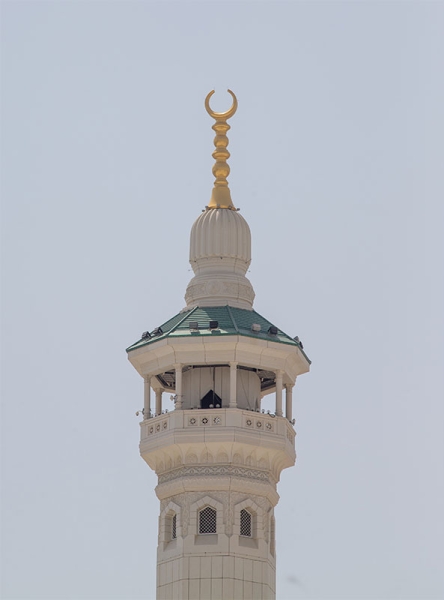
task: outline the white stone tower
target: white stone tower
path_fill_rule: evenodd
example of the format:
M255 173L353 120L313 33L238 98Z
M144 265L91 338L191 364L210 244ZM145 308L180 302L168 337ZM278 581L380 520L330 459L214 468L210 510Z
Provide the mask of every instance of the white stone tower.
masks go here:
M144 418L141 424L140 454L158 476L156 491L160 504L157 562L157 600L270 600L275 598L275 568L276 552L274 508L278 501L277 485L281 471L295 463L295 434L292 413L292 392L297 376L308 371L310 363L298 339L291 337L253 310L254 290L245 275L251 260L251 239L248 224L233 204L228 186L227 120L236 112L237 99L229 89L234 102L227 113L214 113L209 104L212 91L205 101L207 112L217 121L213 127L216 133L213 172L216 178L210 203L198 217L191 229L190 260L195 275L186 289L186 308L159 327L143 334L141 339L127 349L129 360L145 381ZM261 410L262 397L273 392L276 399L274 412ZM169 413L162 405L163 391L174 396L175 408ZM155 390L155 407L151 408L151 389ZM282 407L285 389L285 417Z

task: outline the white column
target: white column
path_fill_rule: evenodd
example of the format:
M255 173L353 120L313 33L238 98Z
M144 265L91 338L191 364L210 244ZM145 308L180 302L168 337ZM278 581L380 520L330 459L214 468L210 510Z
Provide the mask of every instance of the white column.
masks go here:
M293 388L293 384L286 384L286 417L290 422L292 419L292 404Z
M175 408L178 409L182 409L182 399L183 395L182 384L182 364L176 364L175 367L176 390L177 399L176 400Z
M275 411L277 416L282 416L282 399L283 377L283 373L280 369L276 373L276 411Z
M162 411L162 397L163 389L161 388L155 390L156 398L156 415L160 415Z
M149 376L145 376L144 379L144 420L149 419L151 416L151 386L150 388L151 379Z
M230 362L230 393L229 408L236 408L237 404L237 362Z

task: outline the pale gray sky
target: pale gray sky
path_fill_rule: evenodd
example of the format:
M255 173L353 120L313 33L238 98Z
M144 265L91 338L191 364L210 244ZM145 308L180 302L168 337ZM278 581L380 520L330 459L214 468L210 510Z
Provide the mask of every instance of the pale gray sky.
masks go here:
M444 531L443 274L444 3L440 2L168 2L2 1L1 84L2 130L2 505L2 598L8 600L150 600L154 599L158 504L154 491L156 478L138 455L139 424L135 412L143 403L142 380L127 361L124 349L144 331L160 324L184 307L183 295L191 274L188 262L189 230L212 193L212 122L202 106L206 93L215 87L214 108L224 110L230 101L226 88L234 89L240 104L230 132L231 195L253 231L253 260L249 276L256 290L255 309L291 335L299 334L313 363L311 373L299 379L295 393L298 462L283 474L277 511L278 600L435 600L443 598Z

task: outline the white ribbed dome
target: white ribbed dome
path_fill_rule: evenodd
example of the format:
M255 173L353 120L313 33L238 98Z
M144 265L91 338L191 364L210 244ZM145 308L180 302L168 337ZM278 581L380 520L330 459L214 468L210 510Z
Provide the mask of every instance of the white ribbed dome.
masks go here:
M251 234L248 224L239 212L227 209L211 209L202 213L192 226L190 242L190 262L192 263L201 258L220 257L231 257L244 261L248 267L251 260Z
M255 294L250 282L245 276L251 261L251 234L248 224L238 211L223 208L207 210L200 215L192 226L190 240L190 263L193 269L195 276L188 285L185 297L188 309L195 306L218 306L229 305L241 308L252 308Z

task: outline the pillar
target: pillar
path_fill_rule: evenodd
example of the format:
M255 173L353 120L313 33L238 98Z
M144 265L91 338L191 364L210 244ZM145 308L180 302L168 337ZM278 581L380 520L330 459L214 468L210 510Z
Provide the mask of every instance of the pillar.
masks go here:
M156 400L156 415L160 415L162 411L162 397L163 389L161 388L159 388L155 390Z
M237 404L237 362L230 362L230 393L229 408L236 408Z
M183 390L182 385L182 364L176 364L175 367L176 392L177 397L175 407L177 409L182 409Z
M150 385L151 379L149 376L145 376L144 379L144 409L143 413L144 417L144 420L149 419L151 416L151 389Z
M293 388L293 384L286 384L286 418L290 421L292 421L292 404Z
M282 400L283 378L283 373L280 369L276 373L276 411L275 411L277 416L282 416Z

